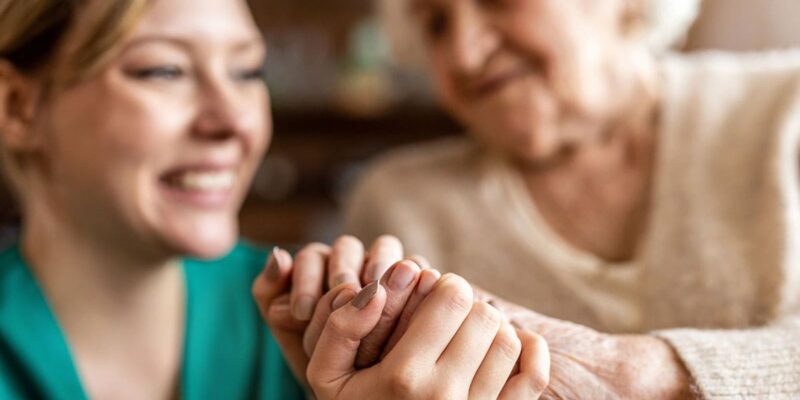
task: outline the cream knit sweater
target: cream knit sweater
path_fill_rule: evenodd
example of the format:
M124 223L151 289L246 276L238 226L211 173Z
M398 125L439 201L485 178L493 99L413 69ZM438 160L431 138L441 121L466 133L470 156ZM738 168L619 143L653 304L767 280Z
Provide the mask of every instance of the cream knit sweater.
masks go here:
M798 140L800 136L800 52L737 56L718 53L664 59L665 86L651 218L642 249L631 263L611 264L567 244L543 222L519 178L502 159L463 137L401 150L380 160L364 177L353 194L348 210L348 231L368 241L385 232L399 236L409 252L425 255L441 270L455 272L502 297L554 317L574 321L607 332L649 332L668 340L677 350L690 371L701 393L708 398L800 398L800 206Z

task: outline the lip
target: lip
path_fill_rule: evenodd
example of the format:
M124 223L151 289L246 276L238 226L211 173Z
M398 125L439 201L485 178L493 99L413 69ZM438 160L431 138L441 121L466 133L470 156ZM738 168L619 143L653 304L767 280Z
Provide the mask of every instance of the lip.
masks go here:
M238 164L232 163L224 163L203 162L199 163L187 164L171 168L161 175L158 180L159 188L166 198L182 205L201 209L214 210L222 209L228 207L233 199L235 192L236 182L232 187L223 189L213 190L190 190L178 187L170 183L170 180L177 175L189 172L231 172L238 179L239 175Z
M484 97L493 94L497 92L513 81L525 75L526 71L522 69L516 69L500 73L494 74L478 81L472 86L471 91L476 97Z

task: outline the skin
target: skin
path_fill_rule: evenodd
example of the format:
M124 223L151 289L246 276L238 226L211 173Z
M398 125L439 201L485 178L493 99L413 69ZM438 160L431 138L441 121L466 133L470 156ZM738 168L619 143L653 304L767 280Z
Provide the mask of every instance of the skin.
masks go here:
M294 268L316 269L323 275L332 269L326 260L305 264L279 249L276 259L254 283L254 295L264 318L292 364L308 372L309 379L319 377L313 369L331 362L323 349L324 362L313 364L325 331L335 324L337 330L349 332L353 341L349 343L348 359L353 359L360 369L343 368L331 377L352 376L360 371L382 370L380 366L393 363L391 356L404 340L423 335L412 326L421 324L426 332L446 328L453 320L445 317L429 320L420 316L424 309L448 303L438 291L450 291L449 297L461 290L479 304L487 303L502 313L510 325L504 324L491 346L500 354L513 351L517 339L522 343L518 370L513 370L510 376L502 366L482 367L475 375L469 394L457 393L456 399L466 396L480 398L496 398L497 382L506 382L500 393L511 393L506 398L571 398L630 398L683 399L692 397L685 369L670 346L659 339L642 335L608 335L580 325L543 316L460 281L443 286L441 281L455 279L431 269L420 269L417 263L407 259L395 263L381 280L384 306L379 316L366 314L358 317L342 308L358 293L360 286L354 283L345 283L333 288L320 299L310 323L293 318L288 305L290 277ZM456 378L428 381L431 372L420 366L420 359L437 350L426 339L411 350L415 356L402 360L395 368L403 369L405 361L421 367L399 376L389 372L389 388L406 388L404 381L423 382L422 388L436 382L445 382L438 390L456 390L466 384ZM417 282L402 289L392 287L391 278L398 270L407 272ZM310 382L316 390L344 390L341 385L334 385L324 374L319 382ZM541 355L525 356L527 349L542 349L547 346L548 361ZM357 275L364 264L351 264L347 267ZM493 359L509 359L489 354L483 364L491 364ZM353 396L369 396L376 392L353 391ZM465 348L454 354L466 354L475 348ZM515 336L508 328L512 325L517 328ZM424 397L432 393L418 388ZM281 273L269 274L270 267Z
M635 27L637 1L613 0L500 0L484 2L469 0L411 0L411 14L424 34L431 74L442 104L461 120L478 140L508 156L527 185L538 212L565 241L609 261L632 260L645 228L657 131L658 79L652 58L640 42ZM541 333L550 343L553 356L552 385L545 397L588 397L675 398L688 395L688 375L672 349L664 341L648 336L611 336L561 321L543 318L531 311L512 307L518 324Z
M361 262L341 264L330 256L307 258L300 257L305 251L320 252L321 244L313 244L300 251L294 260L283 250L276 250L265 270L254 282L253 294L265 320L294 370L304 371L309 385L319 398L366 398L387 399L468 398L537 399L547 385L550 361L546 341L531 331L515 331L496 309L484 302L473 302L474 291L465 280L452 274L443 276L432 270L422 270L414 260L396 262L381 279L373 298L363 297L376 282L362 289L359 283L349 281L339 284L321 297L309 322L296 319L289 303L296 286L295 278L297 269L314 270L319 282L326 280L335 271L360 276L368 263L364 263L363 246L353 246L355 238L346 237L327 250L326 254L349 253L345 258ZM399 243L395 238L385 237L369 247L379 254L397 252ZM402 276L403 285L393 283L395 276Z
M653 61L638 39L632 16L637 2L625 0L584 0L562 1L496 0L485 2L470 0L409 0L414 21L424 35L431 75L441 102L481 142L509 157L528 186L531 195L543 217L567 242L612 261L630 259L636 250L637 238L644 228L654 148L658 82Z
M47 75L26 74L0 59L0 140L20 164L19 188L25 201L22 249L64 332L86 393L90 398L178 398L184 334L185 287L178 261L181 256L214 257L224 255L238 238L237 213L258 162L267 148L271 132L268 91L260 77L265 55L265 45L243 1L173 0L154 2L99 73L42 97L42 81L66 74L64 64L85 32L78 28L68 34ZM369 368L356 370L356 352L372 330L379 329L378 341L388 340L384 310L391 308L398 314L403 309L390 286L378 288L371 297L328 312L315 336L312 357L304 355L302 332L274 330L300 380L306 376L319 398L393 398L427 398L439 395L516 398L536 398L543 388L549 366L546 342L531 333L515 333L497 310L483 303L472 305L472 291L462 278L450 277L429 291L431 298L414 313L428 322L408 323L393 352ZM345 236L332 246L312 245L297 255L297 269L288 253L277 251L271 262L281 265L266 286L267 306L303 328L318 308L324 290L340 281L351 298L360 288L360 276L380 276L402 253L395 238L375 243L367 266L362 244ZM232 184L194 185L177 185L210 171L227 174ZM420 269L406 270L413 281L402 290L413 290ZM427 357L424 366L415 364L417 350ZM88 18L94 9L89 5L79 19ZM438 320L435 333L423 329ZM507 379L519 361L519 372Z
M41 98L41 82L47 76L24 75L5 62L2 67L3 143L23 164L20 189L25 200L22 248L64 331L88 396L96 398L169 398L177 395L183 338L184 282L176 261L179 255L210 257L223 255L237 239L237 212L252 175L271 137L267 89L258 76L266 50L244 2L156 1L120 45L120 51L94 76ZM165 183L165 177L177 171L194 171L211 168L228 169L235 183L226 189L180 190ZM62 72L64 62L85 33L79 27L68 34L53 63L53 77ZM93 9L89 6L78 19L88 18Z

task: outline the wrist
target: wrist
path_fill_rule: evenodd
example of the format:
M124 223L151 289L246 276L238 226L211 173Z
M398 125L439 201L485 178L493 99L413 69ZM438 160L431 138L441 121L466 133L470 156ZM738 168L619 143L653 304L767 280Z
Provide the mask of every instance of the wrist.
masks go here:
M624 336L620 338L623 355L629 361L624 363L623 379L633 398L670 399L680 399L693 398L691 387L691 376L673 347L664 340L656 337L644 335Z

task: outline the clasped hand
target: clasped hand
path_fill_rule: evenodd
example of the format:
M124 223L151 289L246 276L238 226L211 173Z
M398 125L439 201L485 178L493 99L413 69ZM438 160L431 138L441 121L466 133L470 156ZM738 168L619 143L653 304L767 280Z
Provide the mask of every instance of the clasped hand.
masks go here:
M495 307L476 299L472 288L464 279L452 274L441 276L420 257L403 258L402 244L393 237L380 237L367 252L358 240L346 236L337 240L332 247L320 244L308 245L293 257L283 250L274 251L264 271L254 282L253 292L262 314L297 377L307 378L306 382L319 399L426 399L430 398L511 399L534 399L539 397L548 384L550 362L547 342L532 331L515 329Z

